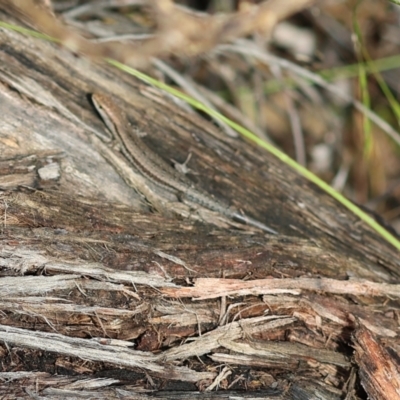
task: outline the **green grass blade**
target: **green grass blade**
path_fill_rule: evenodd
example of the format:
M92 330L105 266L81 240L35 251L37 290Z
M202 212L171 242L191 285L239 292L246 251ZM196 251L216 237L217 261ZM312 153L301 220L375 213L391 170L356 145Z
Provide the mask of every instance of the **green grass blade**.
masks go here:
M130 67L115 60L107 59L108 63L130 74L147 83L166 91L175 96L185 101L194 107L212 116L220 119L247 138L268 151L282 161L296 170L306 178L315 184L346 207L372 228L396 248L400 250L400 241L392 235L372 218L322 180L275 147L259 138L251 132L237 124L218 112L210 109L188 96L175 89L144 74ZM0 21L0 27L20 32L30 36L55 42L59 42L59 40L32 30L9 24Z
M259 138L251 132L237 124L218 112L214 110L209 109L201 103L164 83L160 82L133 68L112 59L107 59L108 63L130 74L147 83L166 91L171 94L185 101L192 106L212 116L220 119L247 138L274 155L283 162L295 169L301 174L326 192L346 207L372 228L396 248L400 250L400 241L391 234L371 217L364 212L349 200L335 190L325 182L296 162L287 155L268 143Z

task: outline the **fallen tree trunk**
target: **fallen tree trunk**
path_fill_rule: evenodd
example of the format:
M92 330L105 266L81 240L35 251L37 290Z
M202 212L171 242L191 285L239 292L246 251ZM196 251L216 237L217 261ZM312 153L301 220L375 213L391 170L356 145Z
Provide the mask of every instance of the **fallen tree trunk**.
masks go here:
M338 203L270 155L239 139L224 137L214 125L195 114L185 111L167 96L104 64L88 64L53 44L1 28L0 33L0 106L2 117L0 128L1 245L0 261L2 268L0 299L2 314L0 334L3 371L0 394L14 398L33 393L57 397L92 395L110 398L150 398L153 391L161 398L194 398L200 391L221 389L207 398L241 397L262 398L343 398L344 393L361 393L360 384L376 398L382 398L381 385L394 397L399 379L395 361L399 348L397 312L400 263L398 251ZM132 122L148 134L143 140L166 160L184 161L191 152L192 178L196 185L277 230L279 235L269 235L245 225L231 223L215 213L174 201L172 206L152 207L131 185L133 178L118 150L97 138L107 132L88 99L88 94L99 91L113 94L123 106ZM17 22L0 10L2 21Z

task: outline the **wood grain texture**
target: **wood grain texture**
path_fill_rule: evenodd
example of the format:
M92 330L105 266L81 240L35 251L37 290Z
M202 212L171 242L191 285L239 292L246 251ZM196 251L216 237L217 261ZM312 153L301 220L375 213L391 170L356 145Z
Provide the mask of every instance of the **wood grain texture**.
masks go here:
M327 294L323 286L269 294L239 294L248 281L329 277L337 284L349 278L389 284L399 284L400 254L347 210L270 155L238 139L225 138L214 125L192 113L188 113L133 78L100 63L92 65L50 43L0 29L0 189L0 257L1 273L0 308L2 312L0 335L3 368L0 393L19 395L21 386L44 395L59 391L65 396L82 389L111 399L124 389L130 398L148 398L134 390L156 390L164 398L192 398L215 383L223 390L208 398L239 394L244 398L314 398L339 399L351 391L353 333L360 323L383 340L392 340L392 352L399 348L397 316L398 300L384 296L361 296L359 292ZM101 90L118 98L132 123L148 133L142 140L168 163L171 158L183 162L192 151L191 168L199 174L191 177L201 187L252 216L279 228L277 237L227 226L222 220L204 224L195 209L184 219L154 212L107 161L107 156L121 157L111 145L107 151L93 140L94 130L104 134L104 126L93 110L86 95ZM167 290L177 293L196 283L196 278L236 279L237 291L227 296L202 300L166 295ZM0 19L15 22L0 7ZM364 369L365 357L357 366Z

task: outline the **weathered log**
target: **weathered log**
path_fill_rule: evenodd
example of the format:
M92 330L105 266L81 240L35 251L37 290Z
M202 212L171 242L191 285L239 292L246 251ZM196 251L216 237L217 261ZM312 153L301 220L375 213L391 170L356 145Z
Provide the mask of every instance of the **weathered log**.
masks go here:
M0 162L1 212L0 261L2 274L0 296L2 315L0 330L2 365L0 392L3 397L17 398L33 392L53 399L86 395L110 398L151 398L155 390L158 398L200 398L198 391L224 389L201 398L315 398L338 399L355 390L362 397L360 384L377 398L384 398L378 381L367 380L368 357L385 353L389 365L399 352L396 287L400 268L399 252L341 205L272 156L242 140L224 137L214 125L197 115L183 110L160 92L105 64L88 63L53 44L0 28ZM197 185L277 230L279 235L269 235L242 225L234 225L210 212L174 202L175 210L162 205L156 210L128 184L124 161L118 150L102 142L95 133L106 133L87 96L95 90L110 93L120 100L132 123L148 134L143 140L166 160L184 161L191 151L191 178ZM0 9L0 20L18 23L5 9ZM366 340L375 343L374 353L363 346ZM121 163L120 171L109 164L111 157ZM353 346L357 353L352 363ZM347 284L343 293L340 282Z

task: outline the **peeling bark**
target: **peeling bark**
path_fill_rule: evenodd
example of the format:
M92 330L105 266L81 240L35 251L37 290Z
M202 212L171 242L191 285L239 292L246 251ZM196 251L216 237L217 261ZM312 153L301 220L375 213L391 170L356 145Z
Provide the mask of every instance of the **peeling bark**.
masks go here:
M367 340L387 349L378 354L398 354L398 301L395 291L399 282L400 261L398 251L339 204L270 155L241 140L224 137L215 126L192 113L182 110L167 97L107 65L90 64L47 42L0 29L0 188L1 235L0 240L0 300L2 315L0 333L2 364L0 395L22 398L31 392L52 398L90 394L100 398L152 398L142 391L157 391L158 398L197 398L198 391L217 390L206 398L315 398L338 399L356 391L360 382L368 393L374 393L371 364L378 351L365 352ZM184 161L190 151L193 155L190 166L197 174L190 177L201 187L280 231L278 236L266 235L242 225L233 227L211 214L179 205L188 218L155 212L107 161L107 153L120 158L119 152L93 139L95 132L104 133L104 127L89 103L87 95L96 90L109 92L120 99L132 122L147 133L144 141L166 160ZM15 22L0 8L0 19ZM385 398L382 393L370 398ZM357 353L352 361L352 347ZM204 289L196 292L201 283Z

